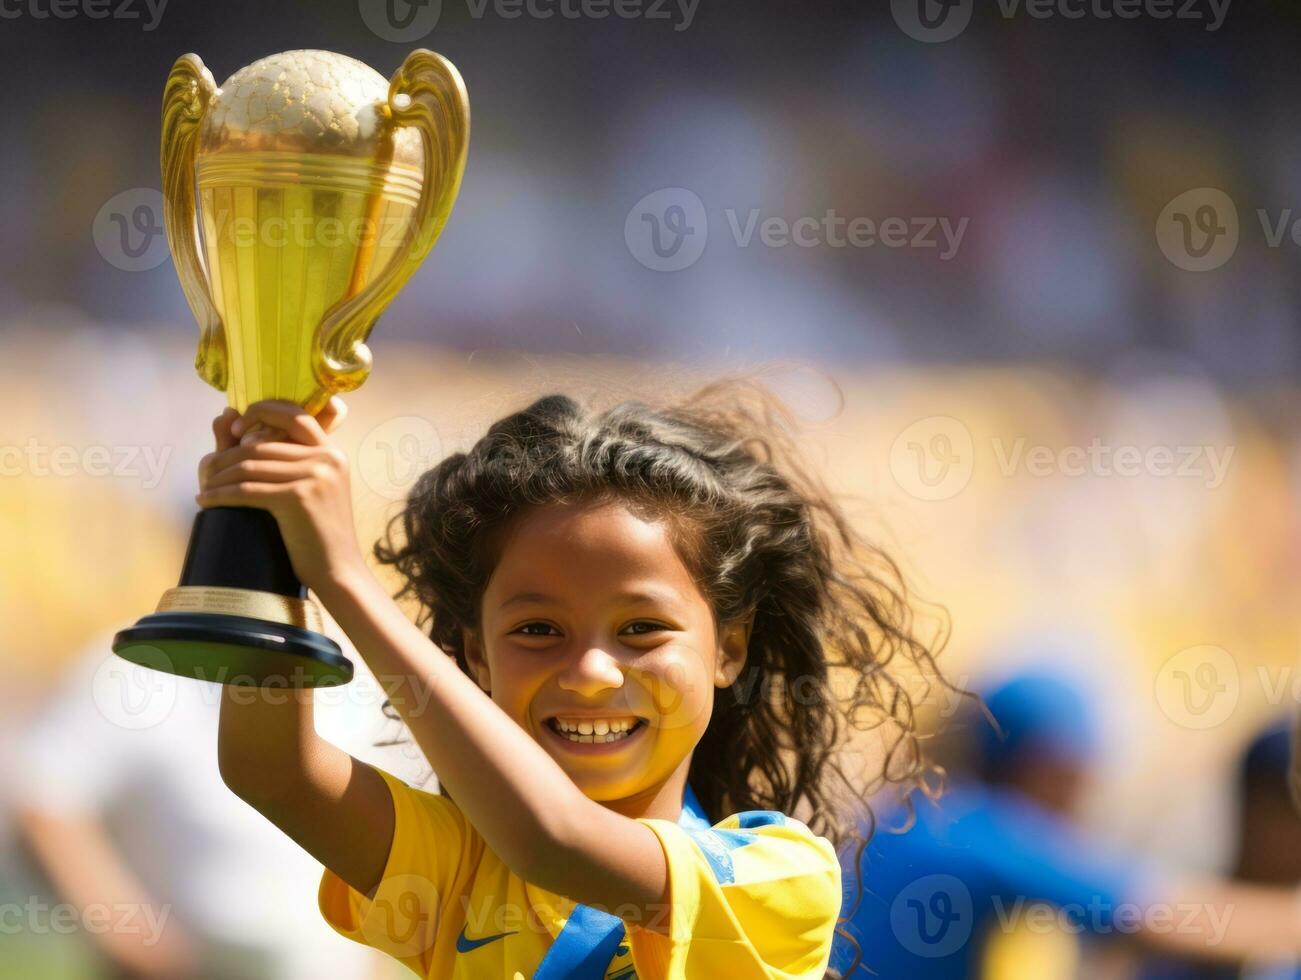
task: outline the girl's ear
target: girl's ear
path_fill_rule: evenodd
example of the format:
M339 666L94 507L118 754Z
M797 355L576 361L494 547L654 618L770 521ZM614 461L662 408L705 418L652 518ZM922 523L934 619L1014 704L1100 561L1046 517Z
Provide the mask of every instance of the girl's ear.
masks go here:
M468 628L462 628L462 636L463 646L466 662L477 684L487 693L491 693L490 675L483 651L481 640L476 632Z
M720 632L718 657L716 662L714 683L716 687L727 687L735 681L745 666L753 621L753 614L745 618L726 625Z

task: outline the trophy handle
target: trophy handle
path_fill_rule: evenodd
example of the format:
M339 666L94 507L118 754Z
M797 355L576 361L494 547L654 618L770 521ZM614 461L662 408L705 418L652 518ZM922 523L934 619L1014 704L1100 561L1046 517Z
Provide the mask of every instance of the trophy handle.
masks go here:
M196 370L207 383L224 392L227 386L227 348L222 321L214 303L200 257L199 231L196 218L195 159L199 129L209 105L218 92L213 77L197 55L185 54L176 61L166 81L163 104L161 158L165 230L182 289L200 328L200 341L195 362Z
M315 335L313 364L316 376L326 390L318 394L319 404L308 404L308 411L321 408L331 393L356 389L367 377L371 367L371 353L364 343L380 314L425 258L448 220L462 180L468 149L470 122L468 94L460 73L449 60L425 48L411 52L391 80L387 101L380 104L380 111L394 127L415 126L421 135L424 158L422 192L399 247L387 265L366 286L328 311Z

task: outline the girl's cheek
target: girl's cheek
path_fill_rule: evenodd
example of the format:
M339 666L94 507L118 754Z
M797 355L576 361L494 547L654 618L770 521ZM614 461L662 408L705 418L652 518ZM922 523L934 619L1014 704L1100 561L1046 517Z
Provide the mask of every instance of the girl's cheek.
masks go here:
M685 650L675 650L637 674L637 686L642 692L640 706L634 703L630 708L636 713L651 717L662 730L687 730L702 729L707 721L710 704L709 691L705 689L708 678L692 652Z
M531 664L528 658L514 658L507 654L491 660L491 695L493 700L509 715L522 725L526 725L529 708L533 695L542 685L543 678L535 665Z

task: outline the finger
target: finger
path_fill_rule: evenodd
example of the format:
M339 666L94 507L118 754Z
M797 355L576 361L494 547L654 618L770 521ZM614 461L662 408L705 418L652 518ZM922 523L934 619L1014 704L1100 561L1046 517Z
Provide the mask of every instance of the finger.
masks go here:
M320 452L318 448L280 441L271 442L254 440L246 444L242 443L218 452L209 453L200 460L198 472L201 487L206 486L212 475L246 460L281 460L291 462L318 456Z
M284 400L264 400L250 404L239 420L233 424L232 430L237 436L241 436L256 424L283 430L291 440L306 445L323 445L328 441L325 433L318 422L297 403Z
M265 426L261 424L257 424L252 428L244 432L239 439L239 446L248 446L266 443L276 443L300 445L302 444L291 442L288 432L279 428Z
M348 407L340 396L334 394L315 418L327 434L335 431L346 418L348 413Z
M220 452L233 446L239 438L231 432L231 425L240 416L235 408L227 406L220 415L213 420L212 429L215 437L216 451Z
M268 509L278 500L293 494L294 483L277 484L244 482L203 491L196 495L195 500L202 507L231 506L247 506Z
M244 482L267 483L282 483L311 478L315 462L255 459L247 459L211 473L203 485L203 490L211 490L218 487Z

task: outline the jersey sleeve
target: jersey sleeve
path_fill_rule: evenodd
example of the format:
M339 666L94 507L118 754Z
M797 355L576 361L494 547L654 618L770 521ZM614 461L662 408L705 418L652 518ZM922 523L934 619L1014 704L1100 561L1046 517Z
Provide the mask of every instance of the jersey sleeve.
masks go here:
M667 936L660 929L627 922L627 934L640 980L685 980L698 977L721 977L733 980L756 978L822 978L830 956L833 936L841 905L841 872L835 849L827 839L814 835L804 823L775 811L751 811L730 816L710 829L693 830L663 819L641 818L659 837L668 863Z
M415 790L390 773L377 769L391 790L395 820L393 838L385 867L373 899L359 892L326 868L318 892L319 910L326 921L341 935L389 954L421 976L427 976L436 945L455 941L455 916L441 913L468 889L483 843L456 805L446 797Z

